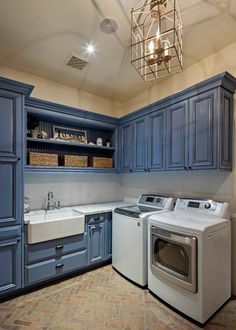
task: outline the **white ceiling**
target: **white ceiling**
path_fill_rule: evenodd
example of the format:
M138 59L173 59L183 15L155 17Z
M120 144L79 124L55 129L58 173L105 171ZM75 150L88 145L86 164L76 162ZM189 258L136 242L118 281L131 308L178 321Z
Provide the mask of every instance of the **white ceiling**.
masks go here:
M130 63L130 10L142 1L138 0L0 0L0 64L35 75L39 76L102 96L117 101L124 101L149 87L151 83L145 83ZM236 0L179 0L184 28L183 40L184 44L184 68L190 65L236 41ZM90 63L83 71L72 69L65 65L67 59L72 52L88 59ZM118 22L118 31L114 34L106 34L100 30L100 22L106 17L112 17ZM84 52L85 44L92 42L96 47L95 55L88 57Z

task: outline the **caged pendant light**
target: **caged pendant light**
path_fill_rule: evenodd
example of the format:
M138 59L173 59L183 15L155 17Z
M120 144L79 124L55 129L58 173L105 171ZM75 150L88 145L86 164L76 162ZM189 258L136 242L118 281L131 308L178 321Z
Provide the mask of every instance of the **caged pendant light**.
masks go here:
M182 24L178 2L177 0L153 0L149 1L146 1L144 5L136 9L132 9L131 16L131 63L145 81L156 79L170 75L179 72L183 70L182 63Z

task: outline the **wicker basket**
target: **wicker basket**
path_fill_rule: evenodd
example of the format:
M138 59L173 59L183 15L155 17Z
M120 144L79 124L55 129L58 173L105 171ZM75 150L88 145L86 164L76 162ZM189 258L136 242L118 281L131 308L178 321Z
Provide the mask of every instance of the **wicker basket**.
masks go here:
M96 157L90 157L89 161L89 165L90 167L103 168L112 168L113 166L113 160L112 158Z
M30 152L29 155L29 165L46 166L58 166L58 155L56 154L40 153L34 152Z
M64 158L64 166L69 167L87 167L88 165L88 157L86 156L79 156L69 155L65 155Z

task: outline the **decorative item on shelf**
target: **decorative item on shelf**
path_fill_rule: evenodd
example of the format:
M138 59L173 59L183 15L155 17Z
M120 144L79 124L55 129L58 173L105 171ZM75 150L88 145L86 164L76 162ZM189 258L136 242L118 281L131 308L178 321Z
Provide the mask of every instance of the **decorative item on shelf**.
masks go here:
M48 136L47 132L43 131L39 131L38 134L38 138L47 139Z
M103 146L103 139L100 137L98 137L96 141L96 145L99 146Z
M110 140L107 139L106 142L106 147L111 147L111 143Z
M144 5L140 6L136 9L132 9L131 16L131 63L145 81L148 81L166 76L179 72L183 70L182 61L182 24L178 2L177 0L152 0L150 1L146 1Z
M38 132L39 120L37 118L33 117L28 117L27 122L27 128L30 132L30 134L32 138L37 138L38 136L38 134L39 130Z
M91 142L87 143L90 145L95 145L95 143Z
M88 156L81 156L69 155L65 155L64 158L64 166L67 167L88 167Z
M75 143L87 144L87 132L82 130L69 128L65 127L55 126L53 126L53 139L61 141L63 141Z
M58 166L58 155L56 154L43 153L33 152L29 152L29 165L40 166Z
M102 168L113 168L113 160L112 158L98 157L89 157L89 167Z

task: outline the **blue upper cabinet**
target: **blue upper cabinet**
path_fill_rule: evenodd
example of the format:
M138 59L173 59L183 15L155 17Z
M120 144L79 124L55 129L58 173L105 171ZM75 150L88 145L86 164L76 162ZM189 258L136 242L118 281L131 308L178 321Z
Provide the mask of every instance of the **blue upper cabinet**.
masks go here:
M217 151L217 118L218 114L216 110L218 109L217 102L217 89L211 90L191 98L190 97L189 104L189 121L188 128L189 126L188 151L188 169L216 169L217 167L216 155Z
M187 130L188 124L188 101L184 101L171 106L166 109L167 116L166 131L166 143L165 147L166 151L167 167L168 170L181 170L186 169L187 163L187 157L188 155L187 150L188 128Z
M132 172L133 168L133 149L134 145L133 130L133 123L128 123L120 127L120 171L123 172Z
M134 160L133 165L133 169L135 172L140 171L147 171L147 120L146 116L138 119L133 122L133 128L134 132L133 141L131 141L131 147L133 150L133 156Z
M147 171L160 171L165 169L165 154L164 150L165 136L165 109L161 109L163 110L156 111L150 114L147 119L148 123L148 129L147 133L148 141L147 148L148 146L148 162Z
M22 146L23 142L22 138L23 130L22 124L23 104L22 106L23 96L14 92L9 92L4 90L0 90L0 169L0 183L1 181L0 190L1 201L0 216L0 226L20 224L21 222L22 187L23 185L21 172L22 156L23 149Z
M218 159L219 165L221 169L232 169L232 146L233 114L233 95L229 92L224 89L220 89L220 100L219 115L218 113L220 123L219 128L219 148Z

